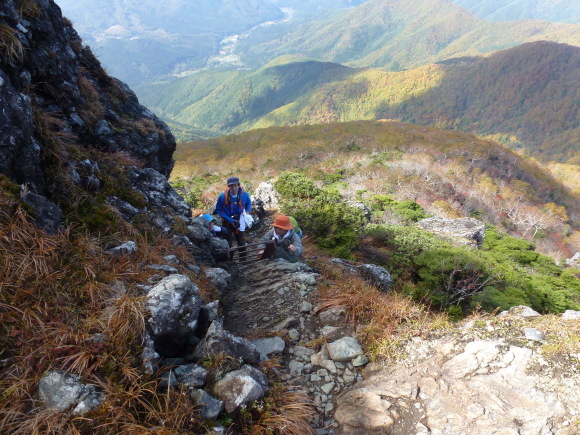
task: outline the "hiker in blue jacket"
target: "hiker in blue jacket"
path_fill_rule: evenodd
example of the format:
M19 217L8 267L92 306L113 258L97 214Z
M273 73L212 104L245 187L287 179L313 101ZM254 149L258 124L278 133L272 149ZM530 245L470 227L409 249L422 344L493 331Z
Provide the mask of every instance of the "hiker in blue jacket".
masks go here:
M243 213L252 213L252 203L249 195L240 185L239 177L230 177L227 181L228 188L225 192L221 193L217 200L216 207L216 212L222 217L224 225L228 231L229 234L227 239L230 247L233 247L233 238L235 237L238 247L246 246L244 235L245 227L245 222L242 221L243 217ZM246 250L240 249L240 255Z

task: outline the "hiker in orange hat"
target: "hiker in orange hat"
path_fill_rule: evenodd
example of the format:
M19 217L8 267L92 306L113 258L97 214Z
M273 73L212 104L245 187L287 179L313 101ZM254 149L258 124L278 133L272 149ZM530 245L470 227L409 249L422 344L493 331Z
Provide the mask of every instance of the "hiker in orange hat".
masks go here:
M303 253L303 247L301 239L296 233L289 217L284 215L278 215L272 224L271 224L273 228L265 234L261 241L264 242L273 242L274 250L272 257L275 258L281 258L291 262L298 262ZM268 247L266 247L266 251L268 251Z

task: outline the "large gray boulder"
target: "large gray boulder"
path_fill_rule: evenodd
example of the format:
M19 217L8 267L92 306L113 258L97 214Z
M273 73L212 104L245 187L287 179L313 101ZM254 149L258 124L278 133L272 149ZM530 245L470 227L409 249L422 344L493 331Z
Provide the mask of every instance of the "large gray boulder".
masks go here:
M476 219L470 218L462 218L456 219L437 217L422 219L416 224L418 227L452 241L480 248L484 242L485 234L485 223Z
M73 414L82 415L100 406L104 399L104 395L98 391L94 385L90 385L84 384L78 376L72 374L56 371L49 371L41 379L39 383L39 395L40 399L47 408L62 412L71 409Z
M199 360L209 358L218 354L223 353L234 358L241 358L245 363L256 365L260 363L260 353L256 346L244 338L238 337L223 329L222 325L217 320L212 323L207 332L205 337L201 341L196 348L193 354L193 358Z
M362 347L356 339L352 337L344 337L331 343L327 343L327 350L330 358L334 361L342 362L346 361L350 361L356 357L364 354Z
M224 402L226 413L235 414L244 405L248 404L263 397L269 390L267 379L265 375L257 369L249 365L245 365L240 369L228 373L220 380L216 384L214 388L215 395Z
M194 334L197 328L199 314L202 303L197 286L191 282L186 275L174 274L163 279L150 290L147 295L147 303L151 316L149 320L153 340L155 344L155 350L165 357L174 356L181 351L188 337Z

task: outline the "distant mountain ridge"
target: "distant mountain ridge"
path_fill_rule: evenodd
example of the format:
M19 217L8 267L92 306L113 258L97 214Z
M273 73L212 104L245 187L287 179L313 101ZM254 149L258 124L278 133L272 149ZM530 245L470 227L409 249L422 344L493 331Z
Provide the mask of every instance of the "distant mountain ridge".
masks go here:
M487 58L461 58L402 72L386 72L377 70L348 68L341 65L287 57L254 72L201 73L164 86L152 86L140 90L142 101L164 118L197 128L213 131L215 135L273 126L312 124L388 118L493 136L515 147L526 147L529 152L541 159L565 162L574 159L579 133L578 117L580 48L555 43L537 42L516 47L494 54Z
M492 21L509 21L527 19L533 19L569 23L576 23L580 21L580 2L573 0L496 0L492 1L486 0L451 0L456 4L464 8L479 18Z
M412 3L404 0L370 0L361 5L327 20L310 23L280 38L261 41L251 36L240 43L239 54L248 66L257 67L277 56L288 54L344 64L355 67L372 67L396 70L412 68L453 57L488 53L535 40L547 40L580 46L580 25L572 24L551 23L544 21L521 21L506 23L496 23L480 20L462 8L444 0L418 0Z

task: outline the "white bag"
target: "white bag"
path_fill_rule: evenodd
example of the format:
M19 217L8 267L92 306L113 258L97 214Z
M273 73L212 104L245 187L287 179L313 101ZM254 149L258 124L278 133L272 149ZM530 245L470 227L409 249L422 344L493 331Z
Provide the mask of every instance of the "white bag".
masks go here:
M249 214L244 212L243 215L243 219L245 223L245 227L250 228L251 228L254 222L253 217L253 216Z

